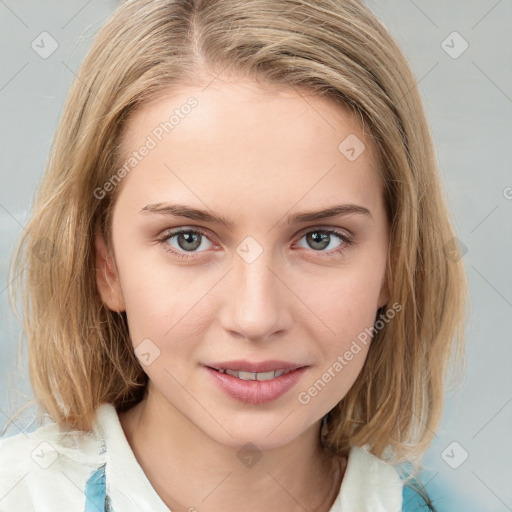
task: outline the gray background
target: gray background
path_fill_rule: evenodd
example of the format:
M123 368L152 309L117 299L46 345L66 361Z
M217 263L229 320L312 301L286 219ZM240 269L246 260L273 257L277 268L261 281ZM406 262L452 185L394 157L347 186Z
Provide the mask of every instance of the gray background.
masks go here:
M451 1L373 0L367 3L392 31L412 64L432 127L446 195L460 241L467 250L463 257L471 290L472 313L468 321L468 372L460 392L448 396L443 422L424 460L423 479L440 512L455 510L499 512L512 510L512 373L510 369L512 346L507 320L512 319L512 178L510 153L512 130L512 47L510 40L512 21L512 2L508 0ZM1 145L0 194L0 428L31 393L26 366L25 346L21 368L15 368L20 327L10 309L7 290L7 272L14 242L22 232L38 182L43 172L51 141L69 86L97 30L116 4L113 0L66 1L0 0L1 65L0 70ZM58 49L43 59L31 46L45 30L58 42ZM14 435L22 428L29 432L34 427L22 418L9 428L6 435ZM45 39L43 52L50 49L51 39Z

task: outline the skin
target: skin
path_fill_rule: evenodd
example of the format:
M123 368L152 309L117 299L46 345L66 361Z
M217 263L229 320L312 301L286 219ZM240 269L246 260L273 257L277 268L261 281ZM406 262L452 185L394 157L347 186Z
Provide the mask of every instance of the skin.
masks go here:
M344 353L359 333L373 325L377 309L389 300L385 277L389 233L377 152L350 112L315 95L284 88L263 89L253 82L235 79L217 80L205 89L190 87L173 91L135 113L126 124L121 146L125 157L142 145L154 128L192 95L200 102L122 181L113 215L113 254L108 255L102 235L96 235L98 289L105 304L114 311L126 311L133 347L148 339L161 353L148 365L142 365L150 379L147 399L118 416L137 459L157 493L172 510L230 511L328 510L338 493L346 459L329 456L322 448L319 438L321 418L344 397L361 371L370 344L365 347L305 406L296 399L299 392L306 391ZM310 365L296 386L273 402L257 405L240 403L218 389L202 364L231 359L265 360L280 359ZM180 203L218 213L234 223L231 228L207 222L140 212L149 203ZM287 215L343 203L365 206L372 215L353 214L285 226L278 224ZM177 235L161 243L157 239L167 231L181 226L206 232L199 247L187 252L187 241ZM351 133L365 143L365 151L352 162L337 147ZM263 252L250 264L235 251L248 235L257 241ZM236 455L248 441L256 446L262 456L256 464L247 468ZM323 245L310 236L329 227L353 235L352 245L332 234ZM183 260L165 250L166 246L191 257Z

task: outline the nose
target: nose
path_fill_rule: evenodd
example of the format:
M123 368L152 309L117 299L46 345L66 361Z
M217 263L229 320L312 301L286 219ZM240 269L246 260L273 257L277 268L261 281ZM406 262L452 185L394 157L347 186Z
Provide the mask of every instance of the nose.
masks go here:
M293 294L287 286L286 277L272 260L270 250L264 250L255 261L249 262L235 253L233 267L226 279L223 290L225 301L220 316L220 321L224 330L234 337L251 341L262 341L281 335L289 329L292 324L292 307Z

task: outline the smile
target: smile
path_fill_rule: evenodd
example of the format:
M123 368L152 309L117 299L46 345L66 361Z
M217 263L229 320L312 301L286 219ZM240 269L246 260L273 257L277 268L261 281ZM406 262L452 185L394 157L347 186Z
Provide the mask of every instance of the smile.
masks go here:
M274 378L279 377L290 372L292 370L280 370L264 372L254 372L242 371L226 369L219 369L218 372L236 377L243 380L251 380L266 381Z
M276 365L277 369L268 369L258 372L243 370L236 370L229 368L215 368L208 366L203 366L213 380L218 389L233 399L249 404L261 404L271 402L277 399L289 391L298 384L303 374L310 368L306 366L284 369Z

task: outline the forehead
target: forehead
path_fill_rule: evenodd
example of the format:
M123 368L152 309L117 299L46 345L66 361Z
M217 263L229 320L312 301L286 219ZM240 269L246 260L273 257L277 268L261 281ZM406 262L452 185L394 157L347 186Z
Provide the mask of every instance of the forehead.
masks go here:
M218 204L217 198L239 210L243 206L260 210L267 203L291 204L300 200L303 206L317 198L335 203L345 199L350 202L375 203L382 194L379 163L374 146L364 133L358 119L345 108L310 92L292 88L262 88L252 81L215 81L206 88L188 87L171 91L138 110L126 123L121 143L122 156L120 165L132 159L133 167L121 185L135 202L142 195L148 203L175 199ZM151 147L142 158L133 159L143 146Z

